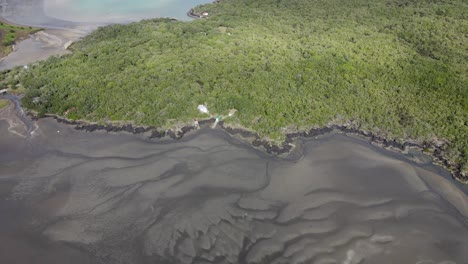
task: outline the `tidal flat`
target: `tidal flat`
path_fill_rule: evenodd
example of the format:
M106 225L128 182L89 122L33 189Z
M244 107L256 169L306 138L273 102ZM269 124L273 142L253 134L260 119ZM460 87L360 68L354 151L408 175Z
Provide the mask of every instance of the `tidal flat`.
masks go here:
M52 56L60 56L71 53L67 48L73 43L79 40L101 26L117 23L127 23L155 17L171 17L180 20L190 20L187 13L192 7L209 2L205 0L178 1L149 1L145 0L133 1L83 1L61 0L0 0L0 19L19 25L32 26L46 29L31 35L31 37L16 44L13 53L4 58L0 58L0 71L2 71L48 59Z
M21 129L21 122L11 109L0 122L0 216L0 259L4 263L134 263L466 263L468 243L468 200L465 187L440 174L434 166L422 167L408 161L401 155L374 147L365 140L335 133L315 139L299 140L294 151L286 159L268 155L221 130L204 128L179 140L149 140L146 134L134 135L123 133L86 133L48 118L37 121L32 131L29 124Z
M149 140L147 134L133 135L124 133L84 132L46 118L32 123L12 104L0 113L0 263L78 263L308 263L465 263L468 258L468 208L467 187L453 181L447 172L428 163L416 165L401 154L380 149L361 139L337 133L295 142L296 147L288 157L269 155L218 129L204 128L179 140ZM28 0L15 1L0 0L1 15L9 20L37 26L77 29L80 23L66 21L48 16L42 10L44 1ZM62 53L69 39L49 30L37 42L25 42L18 51L32 50L36 54L43 54L53 46ZM6 69L29 62L20 59L33 58L25 53L2 61Z
M49 17L43 12L43 1L39 0L19 0L15 1L9 0L0 0L0 20L18 25L31 26L44 29L44 30L31 34L29 38L19 42L14 45L14 51L6 57L0 59L0 71L8 70L18 66L22 66L26 65L47 59L52 56L59 56L71 53L67 49L73 42L77 41L96 28L99 25L89 23L87 24L72 22Z

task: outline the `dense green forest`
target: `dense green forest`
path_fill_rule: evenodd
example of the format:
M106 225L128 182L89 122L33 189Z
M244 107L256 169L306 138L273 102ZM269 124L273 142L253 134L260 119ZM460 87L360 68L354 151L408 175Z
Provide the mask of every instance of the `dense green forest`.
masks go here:
M15 88L18 83L28 89L23 104L41 113L55 113L63 116L68 109L68 118L102 122L122 121L145 125L169 126L176 121L187 121L203 115L197 111L197 104L206 103L213 114L226 114L232 107L238 110L236 116L225 121L258 131L261 135L277 140L281 138L286 128L305 129L334 122L356 121L362 129L380 133L393 138L410 138L420 140L444 139L449 141L451 148L448 153L450 160L464 165L463 172L467 173L468 141L468 47L468 3L463 0L230 0L196 7L196 12L209 11L209 18L186 22L163 19L148 20L127 25L114 25L101 28L73 46L74 53L62 58L52 58L27 70L18 69L3 74L4 84ZM39 102L33 103L34 97L40 97Z

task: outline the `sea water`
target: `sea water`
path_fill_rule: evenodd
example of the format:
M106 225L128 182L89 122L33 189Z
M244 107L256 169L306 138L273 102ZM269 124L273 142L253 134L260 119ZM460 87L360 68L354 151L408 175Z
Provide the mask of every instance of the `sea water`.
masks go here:
M136 21L143 19L161 17L169 17L184 20L188 20L187 13L190 9L198 5L212 2L209 0L44 0L44 10L47 16L64 20L80 22L101 22L118 23Z

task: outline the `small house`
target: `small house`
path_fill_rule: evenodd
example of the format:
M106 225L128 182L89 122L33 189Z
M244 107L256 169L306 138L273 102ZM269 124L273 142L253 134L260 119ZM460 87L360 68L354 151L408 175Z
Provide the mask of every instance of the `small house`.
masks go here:
M1 89L0 91L0 95L3 95L7 93L7 89Z
M202 13L201 17L206 17L210 14L209 13L205 11L205 12Z

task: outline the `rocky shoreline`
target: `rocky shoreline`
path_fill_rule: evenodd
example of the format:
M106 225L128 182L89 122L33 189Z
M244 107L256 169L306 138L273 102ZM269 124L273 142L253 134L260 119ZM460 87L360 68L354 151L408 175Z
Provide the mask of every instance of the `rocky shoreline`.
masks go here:
M196 19L202 18L203 17L195 13L194 9L190 9L187 13L187 16L191 18Z
M433 163L443 167L449 171L454 179L464 184L468 184L468 176L461 173L461 164L453 164L445 157L445 153L448 147L448 142L437 142L437 143L426 141L421 142L413 141L404 141L400 142L395 139L388 139L383 136L356 128L352 123L340 124L332 124L319 128L313 128L307 131L294 132L285 134L286 138L281 144L275 144L261 137L258 133L242 128L237 128L231 127L220 121L217 126L222 129L232 136L239 136L256 148L263 149L266 153L275 155L288 154L294 147L293 142L298 139L303 138L311 138L327 134L335 131L347 134L357 135L364 138L373 144L383 148L397 151L402 153L410 149L414 149L425 153L433 158ZM133 134L151 133L148 139L154 139L169 138L174 140L178 140L184 137L187 133L199 129L194 125L186 125L176 130L169 129L165 130L151 126L135 126L131 124L118 125L112 124L103 125L95 123L90 123L83 121L70 120L56 115L46 114L43 118L54 118L57 122L73 126L77 130L89 132L101 131L112 132L125 132ZM211 125L215 122L215 118L201 120L198 122L200 127L206 127ZM31 112L27 114L34 120L39 120L38 116Z
M203 13L201 14L197 13L193 8L191 9L186 13L188 17L195 19L207 18L208 14L204 15ZM215 0L211 3L214 4L219 3L222 1L220 0Z

